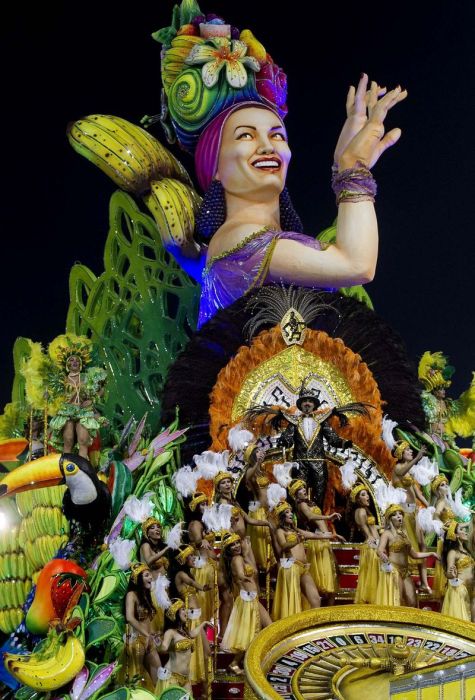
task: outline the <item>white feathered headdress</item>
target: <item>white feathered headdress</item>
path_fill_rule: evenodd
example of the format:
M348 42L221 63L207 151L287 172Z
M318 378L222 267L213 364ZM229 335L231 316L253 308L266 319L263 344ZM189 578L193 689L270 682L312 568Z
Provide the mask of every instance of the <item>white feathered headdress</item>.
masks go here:
M208 532L220 532L224 530L230 530L231 526L231 519L233 507L231 504L213 504L215 505L205 507L202 517L202 522Z
M435 533L438 537L442 537L444 533L443 523L438 519L434 518L435 507L431 506L426 508L419 508L417 515L417 522L424 533Z
M172 476L172 481L179 493L185 498L190 496L195 493L197 483L200 477L200 474L198 470L194 470L190 465L186 465L175 472Z
M393 434L393 430L397 427L398 423L392 420L386 415L385 415L382 422L382 432L381 436L391 453L395 446L395 440Z
M350 457L344 464L340 466L340 471L342 479L342 484L345 490L350 490L357 480L356 467L357 465L355 461Z
M132 555L136 548L136 543L132 540L118 538L109 545L109 550L119 568L125 571L131 567Z
M153 507L152 499L153 495L151 492L147 492L140 500L134 495L129 496L125 502L123 508L126 515L135 522L141 523L152 515Z
M157 578L153 584L153 590L157 603L161 609L166 610L170 607L171 603L170 599L168 595L168 588L170 584L169 579L165 575L159 574Z
M209 450L198 455L194 455L193 459L197 467L198 471L200 477L206 480L212 480L221 471L227 471L229 462L229 449L222 452L214 452Z
M255 440L255 436L251 431L242 428L242 424L238 424L229 430L227 440L232 452L237 453L241 452L251 443Z
M423 486L427 485L438 475L439 471L438 465L435 461L431 461L427 456L424 456L410 469L409 474L413 476L418 483Z
M298 468L298 463L294 462L286 462L282 463L274 464L273 469L273 473L276 480L279 485L285 489L288 487L292 479L291 472L293 468Z
M269 510L273 510L281 501L285 501L287 496L287 492L285 488L284 488L278 484L270 484L267 489L267 498Z
M181 544L182 530L182 523L178 523L171 529L166 538L166 542L167 546L174 550L178 550Z
M468 520L471 516L471 509L463 504L462 499L462 487L454 494L453 505L453 509L456 517L464 521Z
M389 506L395 504L397 505L406 503L407 495L405 490L401 488L396 488L390 484L385 484L382 479L376 482L374 489L374 495L380 509L384 513Z

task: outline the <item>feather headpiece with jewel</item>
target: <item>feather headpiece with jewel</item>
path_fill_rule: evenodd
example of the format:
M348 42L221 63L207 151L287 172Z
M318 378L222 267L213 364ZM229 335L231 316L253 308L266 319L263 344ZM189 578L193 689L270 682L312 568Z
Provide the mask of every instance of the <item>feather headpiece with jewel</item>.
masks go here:
M421 357L418 368L418 376L427 391L433 391L439 388L448 388L451 384L451 378L455 371L454 367L448 364L448 358L440 351L433 353L426 351Z
M85 336L77 336L73 334L63 334L55 338L48 346L48 352L51 359L54 363L64 371L68 370L67 366L69 358L75 356L79 358L81 362L81 370L92 363L92 356L93 346L91 340Z

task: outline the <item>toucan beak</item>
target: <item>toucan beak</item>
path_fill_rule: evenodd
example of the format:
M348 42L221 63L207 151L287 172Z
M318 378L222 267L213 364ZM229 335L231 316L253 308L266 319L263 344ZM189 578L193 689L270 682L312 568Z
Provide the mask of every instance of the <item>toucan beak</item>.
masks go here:
M23 491L41 488L58 485L62 482L63 476L59 465L60 453L53 453L28 463L16 468L0 481L0 497L6 496L10 496Z
M21 455L27 450L29 443L25 438L8 438L6 439L0 439L0 463L4 464L9 469L13 469L20 459Z

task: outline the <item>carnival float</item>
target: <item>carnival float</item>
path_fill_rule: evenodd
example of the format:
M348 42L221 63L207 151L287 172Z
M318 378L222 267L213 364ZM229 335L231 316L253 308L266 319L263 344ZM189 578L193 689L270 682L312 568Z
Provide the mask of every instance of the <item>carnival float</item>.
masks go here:
M1 682L17 700L128 700L204 698L353 699L370 690L376 698L405 698L413 688L456 698L475 693L474 452L457 444L475 433L475 384L455 400L446 396L454 369L441 351L425 352L415 369L400 338L375 312L363 285L373 277L377 257L376 184L370 169L401 134L397 128L384 133L384 117L407 96L400 87L388 91L364 75L347 96L347 118L336 147L332 181L339 213L334 225L315 237L306 234L285 185L290 153L285 127L287 84L285 75L252 30L233 27L220 17L204 14L195 0L184 0L173 8L171 24L152 35L161 46L162 99L160 113L135 125L118 116L93 114L68 124L71 148L105 173L118 186L109 203L110 226L104 249L104 271L98 276L81 263L72 266L66 332L44 346L20 337L13 348L15 376L11 400L0 417L1 509L11 525L0 532L0 629L3 634ZM195 157L195 172L192 178L164 141L169 140Z

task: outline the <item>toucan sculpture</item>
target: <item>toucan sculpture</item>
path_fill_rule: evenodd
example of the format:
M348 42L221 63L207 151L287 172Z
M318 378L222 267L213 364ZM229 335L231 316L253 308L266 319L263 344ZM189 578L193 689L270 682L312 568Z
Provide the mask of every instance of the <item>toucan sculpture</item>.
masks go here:
M76 454L68 453L63 454L53 453L18 467L8 474L0 483L0 496L11 496L22 491L63 484L67 487L63 499L63 511L68 520L76 520L86 533L98 533L106 526L110 517L111 507L111 493L105 483L100 480L88 460Z
M72 453L65 453L60 456L59 465L67 489L63 498L63 513L69 521L76 520L85 531L97 532L103 529L109 518L111 507L111 495L105 483L99 480L94 469L87 459Z

